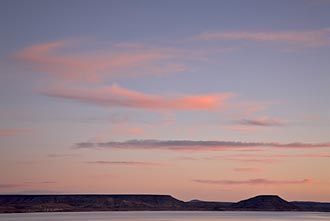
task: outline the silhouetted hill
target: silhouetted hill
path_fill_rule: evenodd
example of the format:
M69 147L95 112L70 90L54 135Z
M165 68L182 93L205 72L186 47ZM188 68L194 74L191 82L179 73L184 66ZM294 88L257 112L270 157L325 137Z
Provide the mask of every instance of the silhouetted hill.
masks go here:
M261 195L245 200L243 200L239 202L232 205L231 208L237 210L244 210L263 211L298 211L301 209L300 208L292 203L288 202L284 200L278 196L274 195Z
M168 210L169 211L197 210L210 211L309 211L330 212L330 203L304 202L287 202L278 196L270 195L264 195L258 196L235 203L227 202L212 202L196 200L185 202L178 200L169 195L132 195L134 194L120 195L115 195L0 195L0 213L38 212L68 212L91 211L137 211L141 210L154 211Z

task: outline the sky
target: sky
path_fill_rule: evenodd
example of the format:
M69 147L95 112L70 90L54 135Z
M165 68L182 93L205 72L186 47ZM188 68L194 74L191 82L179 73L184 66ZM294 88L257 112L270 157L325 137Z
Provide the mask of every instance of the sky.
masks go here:
M28 1L0 0L0 193L108 193L136 193L169 194L181 200L199 199L204 200L235 201L261 194L277 194L288 200L330 201L330 0L231 0L182 0L178 1L126 0L56 0L32 0Z

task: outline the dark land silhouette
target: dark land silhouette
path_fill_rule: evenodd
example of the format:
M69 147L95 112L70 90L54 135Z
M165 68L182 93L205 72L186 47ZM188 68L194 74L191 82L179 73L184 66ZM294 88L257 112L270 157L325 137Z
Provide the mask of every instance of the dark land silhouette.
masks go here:
M78 194L74 195L0 195L0 213L15 213L38 212L67 212L102 211L187 211L275 211L297 211L330 212L330 203L310 202L298 202L300 201L289 202L275 195L262 195L234 203L232 202L214 202L195 200L186 202L178 200L169 195L155 195L131 194L97 195L93 194L87 195Z

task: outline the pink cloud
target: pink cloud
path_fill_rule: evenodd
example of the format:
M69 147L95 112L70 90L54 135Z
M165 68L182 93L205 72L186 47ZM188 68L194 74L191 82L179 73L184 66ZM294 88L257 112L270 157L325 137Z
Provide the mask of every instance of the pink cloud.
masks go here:
M253 113L263 111L267 109L267 105L271 102L262 102L262 103L250 101L242 101L238 102L235 102L231 103L231 106L237 110L239 110L238 113L239 117L244 117L253 114Z
M243 132L255 132L256 130L256 128L254 127L242 125L232 125L228 126L225 126L225 129L236 131Z
M284 31L264 32L242 31L225 32L219 31L202 33L196 38L203 40L223 40L227 39L240 40L247 40L269 42L279 42L292 43L310 47L319 47L324 46L330 44L330 28L325 28L323 29L312 30L304 31Z
M30 131L30 129L22 128L8 128L4 129L0 129L0 137L11 136L15 136L20 134L25 133Z
M225 108L227 105L226 100L233 96L231 93L196 95L188 95L167 97L147 94L123 88L114 83L112 86L92 89L88 88L80 88L57 86L48 88L43 90L43 93L48 96L57 97L78 101L86 103L91 103L108 107L115 107L130 108L154 110L219 110Z
M183 161L195 161L199 159L195 157L188 157L182 156L184 157L180 157L176 158L176 160Z
M91 82L99 81L104 78L108 77L112 77L144 75L159 75L183 71L187 69L184 64L176 61L183 56L179 55L175 49L143 47L129 46L122 50L113 47L100 50L77 50L78 41L71 41L57 41L33 45L25 48L12 55L12 58L25 64L38 71L68 80L75 80Z
M164 165L163 163L155 162L137 161L90 161L85 163L92 164L110 165L118 165L135 166L160 166Z
M318 153L311 153L295 154L278 154L272 155L272 157L281 158L329 158L330 156L330 152L322 152Z
M240 180L209 180L199 179L193 180L194 182L206 184L228 185L289 185L304 184L308 184L313 182L313 180L309 178L301 180L271 180L267 179L257 178L258 179Z
M277 158L265 157L259 156L255 157L246 155L246 156L241 155L237 154L239 155L223 156L218 156L206 158L209 160L215 160L219 159L233 161L241 162L245 163L249 163L266 164L272 164L280 162L281 160Z
M292 154L238 154L226 155L216 156L205 158L208 160L218 160L216 159L235 161L247 163L254 163L269 164L281 162L283 159L290 158L326 158L330 157L330 154L325 152L321 152L319 153L312 153Z
M129 127L119 126L115 128L113 128L108 132L111 134L117 134L134 135L143 135L145 132L143 128L135 127Z

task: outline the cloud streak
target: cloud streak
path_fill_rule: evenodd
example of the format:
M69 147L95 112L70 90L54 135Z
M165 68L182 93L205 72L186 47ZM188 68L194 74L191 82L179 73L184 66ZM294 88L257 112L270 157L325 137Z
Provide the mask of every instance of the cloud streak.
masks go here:
M14 184L0 184L0 189L7 189L19 187L23 186L24 185Z
M285 121L281 119L278 119L266 117L259 117L261 118L251 119L243 119L237 122L240 124L246 126L251 126L266 127L279 126L283 126L285 123Z
M87 103L89 103L107 107L143 109L152 110L219 110L225 108L227 105L226 100L227 100L234 95L230 93L195 95L169 96L162 96L147 94L123 88L116 84L114 84L109 87L93 88L94 89L86 88L80 88L57 86L52 87L42 90L42 93L48 96L55 97Z
M259 172L263 171L263 168L234 168L234 171L237 172Z
M277 148L283 148L298 149L302 148L306 149L323 148L330 148L330 143L303 143L299 142L293 143L287 143L265 142L250 142L228 141L204 141L182 140L127 140L129 141L118 142L114 141L106 142L101 142L97 143L87 142L78 143L73 147L79 149L88 149L92 148L107 149L144 149L151 150L156 149L161 150L184 151L218 151L231 150L234 148L238 149L242 149L254 147Z
M313 180L309 178L308 178L301 180L274 180L259 178L255 179L243 180L215 180L201 179L197 179L193 180L193 182L205 184L220 185L289 185L308 184L313 182Z
M298 158L328 158L330 157L330 153L324 152L321 152L317 153L311 153L291 154L240 154L224 155L216 156L205 158L207 160L226 160L242 162L247 163L255 163L270 164L279 162L283 160L284 159L288 159L293 158L291 159Z
M1 184L0 182L0 189L10 189L24 187L37 184L54 184L57 182L53 181L43 181L39 182L27 182L12 184L14 183L10 184Z
M76 157L80 157L80 155L74 154L62 154L50 153L52 154L48 154L47 157L50 158L67 158Z
M201 34L197 36L197 39L209 41L212 40L247 40L259 42L280 42L300 45L308 47L317 47L326 46L330 45L330 28L326 28L322 29L302 31L281 31L265 32L243 31L236 31L230 32L222 31L206 32Z
M109 165L116 165L133 166L160 166L164 164L157 162L135 161L88 161L87 164L92 164Z

